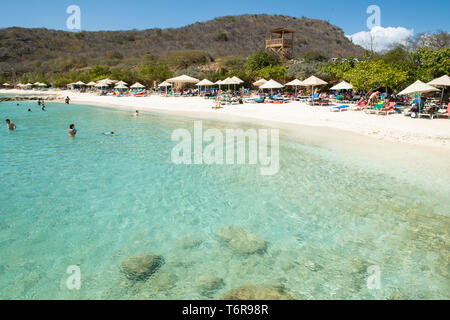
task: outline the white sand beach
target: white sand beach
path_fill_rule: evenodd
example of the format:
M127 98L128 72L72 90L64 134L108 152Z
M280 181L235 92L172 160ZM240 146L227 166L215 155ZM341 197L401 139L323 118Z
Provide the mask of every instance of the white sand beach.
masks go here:
M132 111L174 113L179 115L198 116L205 118L224 119L240 118L250 121L268 121L282 123L321 127L329 127L374 137L379 139L419 145L440 147L450 151L450 121L446 119L412 119L399 114L385 116L369 114L359 111L329 112L330 107L310 106L300 102L295 102L284 104L249 104L225 106L218 110L213 110L214 101L196 97L167 97L154 95L149 97L128 97L100 96L93 94L62 91L5 90L0 90L0 94L21 95L36 95L40 94L55 95L62 99L69 95L72 104L95 105L123 109Z

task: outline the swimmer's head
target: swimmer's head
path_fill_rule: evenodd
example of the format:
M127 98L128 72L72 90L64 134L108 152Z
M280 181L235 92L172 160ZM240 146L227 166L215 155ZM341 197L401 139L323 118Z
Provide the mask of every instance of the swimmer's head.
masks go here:
M7 124L10 124L10 120L8 118L6 121Z
M71 124L69 128L72 129L74 129L75 125L73 124Z
M115 131L112 131L111 134L115 134Z

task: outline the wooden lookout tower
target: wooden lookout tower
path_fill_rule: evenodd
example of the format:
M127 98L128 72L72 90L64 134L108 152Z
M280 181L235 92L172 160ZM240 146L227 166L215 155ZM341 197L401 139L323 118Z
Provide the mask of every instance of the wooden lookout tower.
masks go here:
M293 30L282 28L278 28L280 29L275 29L270 31L270 39L266 41L266 50L274 52L280 56L280 57L285 59L289 59L293 58L294 37L295 31Z

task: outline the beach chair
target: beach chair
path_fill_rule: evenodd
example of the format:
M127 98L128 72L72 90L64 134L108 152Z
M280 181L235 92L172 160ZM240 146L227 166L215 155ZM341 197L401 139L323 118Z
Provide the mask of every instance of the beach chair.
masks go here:
M391 102L387 107L385 107L379 111L378 110L378 114L382 115L383 114L385 115L394 114L398 111L395 110L395 102Z
M348 105L341 105L343 106L334 107L330 108L330 111L333 112L338 112L345 111L349 110L350 106Z
M364 109L367 105L367 101L364 100L364 101L359 102L358 104L351 108L352 110L356 111L360 111Z
M369 109L366 110L366 113L369 114L377 114L382 110L385 105L385 102L383 101L379 101L373 108Z

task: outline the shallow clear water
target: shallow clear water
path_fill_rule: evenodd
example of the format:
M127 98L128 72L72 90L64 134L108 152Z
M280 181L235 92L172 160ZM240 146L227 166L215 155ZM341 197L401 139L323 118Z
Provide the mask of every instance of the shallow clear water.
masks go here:
M336 147L337 136L310 138L315 134L311 128L302 128L303 139L290 138L288 130L281 131L280 152L280 172L274 176L261 176L257 166L175 166L169 159L175 143L169 138L175 128L192 129L193 120L146 114L136 119L126 112L83 106L69 106L48 103L47 112L42 112L34 102L22 102L19 108L13 103L0 103L0 299L214 299L231 289L248 283L261 284L283 284L288 294L299 299L411 299L450 298L449 267L450 188L446 164L448 159L424 155L434 161L431 169L407 150L396 155L395 163L389 163L390 152L358 147ZM244 255L232 250L219 240L217 233L224 226L241 226L268 242L267 250L261 254ZM144 282L131 282L120 272L120 265L126 258L147 252L164 255L165 263L153 277ZM204 297L195 280L206 273L223 278L225 286ZM65 284L67 277L66 270L69 265L79 265L82 276L81 290L68 290ZM375 291L367 287L367 267L377 265L381 272L381 288ZM224 129L245 126L241 123L220 124L206 121L203 127ZM186 250L180 244L186 236L201 241L199 246ZM76 123L79 133L75 140L66 136L69 123ZM7 132L4 118L11 118L19 128L14 132ZM101 135L110 129L119 132L116 137Z

